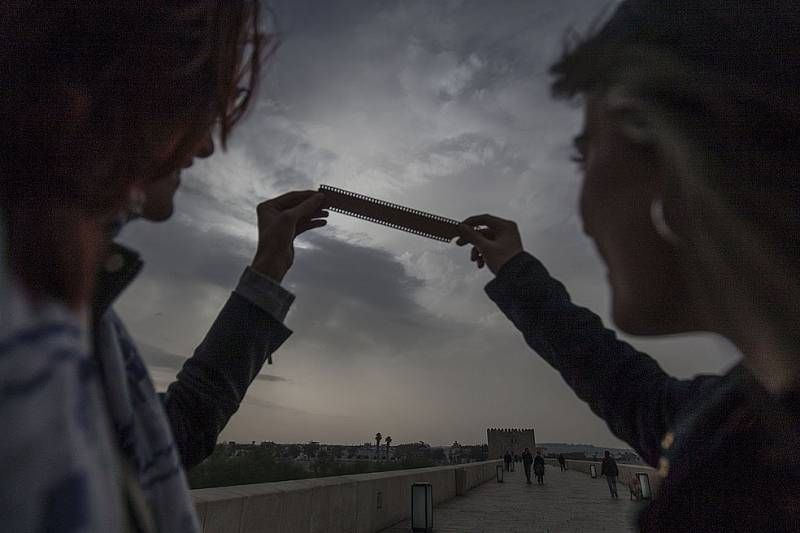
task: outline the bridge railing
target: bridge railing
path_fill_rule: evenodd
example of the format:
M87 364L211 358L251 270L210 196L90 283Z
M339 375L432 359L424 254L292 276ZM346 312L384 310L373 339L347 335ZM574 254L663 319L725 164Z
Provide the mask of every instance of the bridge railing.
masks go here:
M372 533L407 519L410 515L411 485L415 482L427 482L432 484L434 506L496 477L496 467L501 461L490 461L450 466L268 483L193 490L192 495L205 533L259 533L267 531L277 533Z
M651 490L655 496L658 492L661 478L657 474L655 469L649 466L643 465L621 464L617 464L619 472L618 482L630 488L635 476L639 473L643 472L648 474ZM578 471L590 475L590 466L595 465L596 471L599 479L601 471L601 460L578 460L566 459L566 465L568 469ZM556 459L545 458L546 464L553 466L558 467L558 463Z

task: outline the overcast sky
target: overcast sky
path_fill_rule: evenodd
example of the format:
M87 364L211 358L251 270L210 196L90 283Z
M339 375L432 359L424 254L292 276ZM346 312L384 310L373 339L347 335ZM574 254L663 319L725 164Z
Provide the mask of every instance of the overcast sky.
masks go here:
M131 223L121 237L145 256L145 271L116 305L141 347L159 389L164 389L204 335L255 251L255 203L287 191L329 184L456 219L487 212L518 221L526 245L570 291L574 300L609 320L609 293L603 266L590 241L581 233L576 203L581 177L569 159L571 138L580 129L580 109L549 98L547 66L559 56L566 30L586 28L609 4L603 0L391 0L286 0L273 3L284 35L284 42L268 71L257 103L228 148L185 172L174 218L165 224ZM492 274L475 269L464 249L332 213L327 227L299 239L296 262L283 284L298 296L286 322L294 333L251 387L242 406L222 435L222 440L351 443L370 441L378 430L398 443L422 440L435 444L486 442L486 427L535 427L537 440L621 446L605 425L526 344L482 290ZM720 338L696 336L655 340L628 339L678 377L723 370L736 363L737 353Z

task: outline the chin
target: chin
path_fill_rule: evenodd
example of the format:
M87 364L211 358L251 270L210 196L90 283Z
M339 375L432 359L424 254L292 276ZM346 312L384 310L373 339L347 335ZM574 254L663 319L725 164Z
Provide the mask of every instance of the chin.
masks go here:
M151 222L163 222L171 218L174 212L174 205L171 201L168 205L154 206L147 206L142 214L142 218Z

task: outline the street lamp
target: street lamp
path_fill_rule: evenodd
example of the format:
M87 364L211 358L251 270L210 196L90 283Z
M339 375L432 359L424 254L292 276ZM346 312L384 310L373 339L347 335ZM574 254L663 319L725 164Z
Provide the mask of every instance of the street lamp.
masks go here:
M642 499L652 499L652 493L649 481L649 477L647 473L643 472L637 472L636 476L640 486L641 496Z
M597 478L597 473L596 466L593 464L591 464L590 467L590 474L591 478Z
M413 483L411 489L411 523L413 532L431 532L433 528L432 501L432 487L430 483Z
M503 464L500 464L496 465L496 472L497 482L499 483L503 483L503 477L504 469L502 465Z

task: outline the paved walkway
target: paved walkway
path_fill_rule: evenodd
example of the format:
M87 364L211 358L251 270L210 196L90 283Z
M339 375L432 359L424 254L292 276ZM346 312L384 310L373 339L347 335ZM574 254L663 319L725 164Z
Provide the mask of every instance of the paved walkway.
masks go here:
M560 472L557 467L547 466L544 486L537 486L534 476L532 485L526 485L521 466L517 466L517 472L505 472L505 483L499 484L493 480L475 488L462 497L456 497L434 509L434 533L519 533L526 532L557 533L634 532L634 519L641 503L630 500L627 487L618 484L620 499L611 500L605 478L592 479L588 475L574 471ZM411 529L409 520L382 531L385 533L408 533Z

